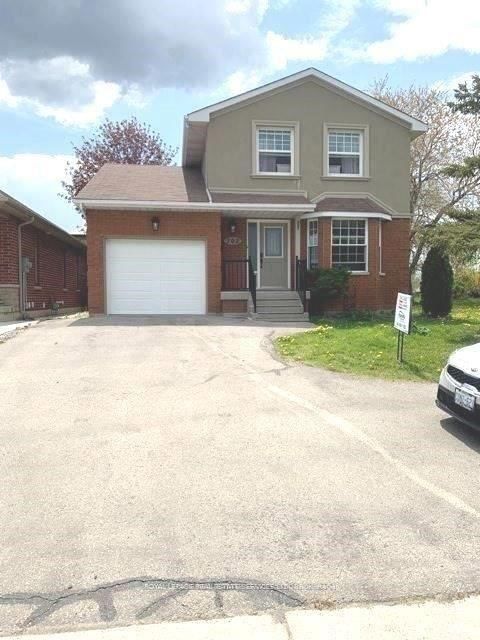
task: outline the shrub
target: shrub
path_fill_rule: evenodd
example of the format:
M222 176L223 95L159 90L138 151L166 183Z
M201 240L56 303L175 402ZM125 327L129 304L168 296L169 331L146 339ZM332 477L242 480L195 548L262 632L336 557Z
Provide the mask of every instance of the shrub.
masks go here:
M307 276L307 285L311 292L311 298L310 307L312 312L317 313L323 312L325 303L329 301L345 294L347 290L350 276L350 270L343 268L319 268L308 271Z
M455 298L476 297L480 297L480 271L470 268L463 268L461 269L456 269L454 275L453 294Z
M453 272L447 256L438 247L432 247L429 251L422 267L421 296L421 302L424 313L436 317L449 315L452 305Z

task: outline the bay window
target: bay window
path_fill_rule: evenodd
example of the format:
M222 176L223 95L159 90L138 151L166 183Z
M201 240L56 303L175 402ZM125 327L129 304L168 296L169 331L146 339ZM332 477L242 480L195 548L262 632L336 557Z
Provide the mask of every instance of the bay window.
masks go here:
M344 267L353 272L362 273L367 272L368 254L368 237L367 220L363 219L332 219L332 267Z

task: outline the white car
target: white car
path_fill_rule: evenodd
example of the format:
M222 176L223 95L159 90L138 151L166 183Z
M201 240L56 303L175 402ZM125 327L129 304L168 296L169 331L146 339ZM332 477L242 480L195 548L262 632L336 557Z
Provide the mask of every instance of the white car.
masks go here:
M437 395L437 406L459 420L476 429L480 429L480 343L459 349L452 353L446 365L442 371L440 377Z

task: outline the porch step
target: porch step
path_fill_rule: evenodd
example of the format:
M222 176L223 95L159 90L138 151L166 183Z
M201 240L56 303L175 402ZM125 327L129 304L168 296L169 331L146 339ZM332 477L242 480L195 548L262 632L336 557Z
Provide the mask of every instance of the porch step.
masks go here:
M272 322L308 322L309 318L308 313L300 312L302 313L256 313L252 315L256 320Z
M294 290L257 290L257 301L266 300L299 300L298 293Z
M267 299L257 299L257 309L271 308L272 309L279 307L292 309L299 308L303 313L303 306L300 301L297 296L297 298L277 299L265 300Z
M293 290L259 290L257 293L257 304L256 313L252 314L255 319L273 322L303 322L308 321L308 314L304 313L304 309L298 293Z

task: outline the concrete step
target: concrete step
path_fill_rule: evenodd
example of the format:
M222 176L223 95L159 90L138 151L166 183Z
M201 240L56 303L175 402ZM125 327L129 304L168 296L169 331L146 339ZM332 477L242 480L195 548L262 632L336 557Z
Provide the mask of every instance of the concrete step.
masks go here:
M296 291L288 290L257 290L257 300L272 300L299 299L298 293Z
M253 314L253 318L257 320L263 321L276 322L308 322L309 318L308 313L260 313L256 312L258 313Z
M297 299L265 300L266 299L257 300L257 307L266 307L270 308L281 307L289 307L287 308L301 307L303 311L303 306L298 298Z

